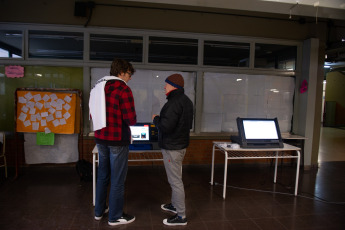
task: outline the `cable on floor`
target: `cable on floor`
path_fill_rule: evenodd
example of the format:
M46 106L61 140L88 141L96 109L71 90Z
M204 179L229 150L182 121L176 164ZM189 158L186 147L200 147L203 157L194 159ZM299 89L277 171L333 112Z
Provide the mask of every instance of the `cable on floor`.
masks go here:
M227 185L227 187L235 189L237 189L251 191L261 192L275 194L279 194L283 195L294 196L294 194L290 193L276 192L272 191L262 190L246 188L239 187ZM314 197L310 197L296 194L298 195L295 197L299 197L313 200L318 201L323 203L332 204L337 204L341 205L345 204L345 202L336 202L328 201L319 197L316 196L312 194L309 194L313 196ZM216 182L214 182L214 186L215 185L223 186L224 185Z

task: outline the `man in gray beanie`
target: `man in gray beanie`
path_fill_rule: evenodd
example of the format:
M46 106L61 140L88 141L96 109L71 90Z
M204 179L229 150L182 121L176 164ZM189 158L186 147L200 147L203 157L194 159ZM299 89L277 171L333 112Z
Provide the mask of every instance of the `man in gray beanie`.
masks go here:
M163 220L163 223L170 226L183 225L187 224L184 187L182 179L182 164L189 142L189 136L193 121L193 103L184 93L184 78L179 74L173 74L165 80L166 84L164 88L168 100L161 110L160 115L152 115L153 122L158 129L159 136L158 141L159 146L162 150L164 164L168 180L172 190L171 203L161 205L161 209L174 213L175 215L169 218Z

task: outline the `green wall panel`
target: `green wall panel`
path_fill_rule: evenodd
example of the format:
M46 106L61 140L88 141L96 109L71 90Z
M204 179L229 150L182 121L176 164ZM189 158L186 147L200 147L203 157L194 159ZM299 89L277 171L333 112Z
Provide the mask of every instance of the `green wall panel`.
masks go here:
M24 77L20 78L8 78L5 74L5 66L0 66L0 131L15 131L15 122L14 118L15 108L15 90L18 88L63 88L78 89L83 90L83 69L78 67L58 67L36 66L24 66Z

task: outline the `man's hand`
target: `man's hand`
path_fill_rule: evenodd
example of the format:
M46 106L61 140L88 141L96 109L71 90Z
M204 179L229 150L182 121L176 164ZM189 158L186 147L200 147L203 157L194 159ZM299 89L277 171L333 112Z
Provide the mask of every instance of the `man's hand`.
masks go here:
M153 114L152 117L152 122L156 116L159 116L157 114Z

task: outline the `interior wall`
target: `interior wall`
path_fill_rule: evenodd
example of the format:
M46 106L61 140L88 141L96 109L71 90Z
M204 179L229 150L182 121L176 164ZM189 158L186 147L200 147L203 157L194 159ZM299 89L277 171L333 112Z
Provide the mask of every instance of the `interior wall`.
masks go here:
M109 27L143 29L172 31L217 34L270 38L275 39L284 39L304 41L310 38L318 38L320 47L323 47L327 40L328 35L327 30L327 21L319 19L317 23L311 18L307 18L307 23L299 23L298 18L287 19L286 16L279 16L271 14L257 13L240 11L179 6L173 6L174 10L164 9L165 5L105 0L95 0L96 5L93 11L89 23L87 17L80 17L74 16L75 1L65 0L54 1L40 0L23 1L19 0L0 0L0 22L5 23L9 22L48 24L69 25L84 27L87 23L87 27ZM318 89L318 81L313 86L315 91L314 96L322 93L322 87ZM309 148L309 153L317 151L313 146L318 146L318 141L316 142L311 142ZM323 74L323 64L315 63L319 66L313 66L319 73ZM300 108L306 108L308 104L304 104L302 99L297 106ZM97 5L100 4L116 4L116 6L111 6ZM304 165L311 164L311 155L309 155L309 160ZM301 68L297 68L297 74L299 79ZM304 129L304 126L297 125L296 129ZM313 113L320 105L313 106ZM308 137L313 139L313 134ZM312 103L319 103L317 100ZM309 103L307 99L305 102Z
M317 24L314 19L309 18L306 23L300 23L298 17L293 17L290 20L286 15L280 16L271 14L209 8L164 5L144 3L126 2L107 0L95 0L96 6L92 9L92 14L87 26L92 27L110 27L144 29L175 31L246 36L299 40L303 40L313 37L317 37L322 41L326 41L327 35L327 21L319 19ZM0 22L7 22L32 23L48 24L73 25L85 26L88 20L88 17L80 17L74 16L75 1L65 0L54 1L38 0L25 1L19 0L2 0L0 3ZM177 10L164 9L167 7L171 7ZM90 15L90 11L87 11L87 15ZM111 4L111 6L104 4Z

